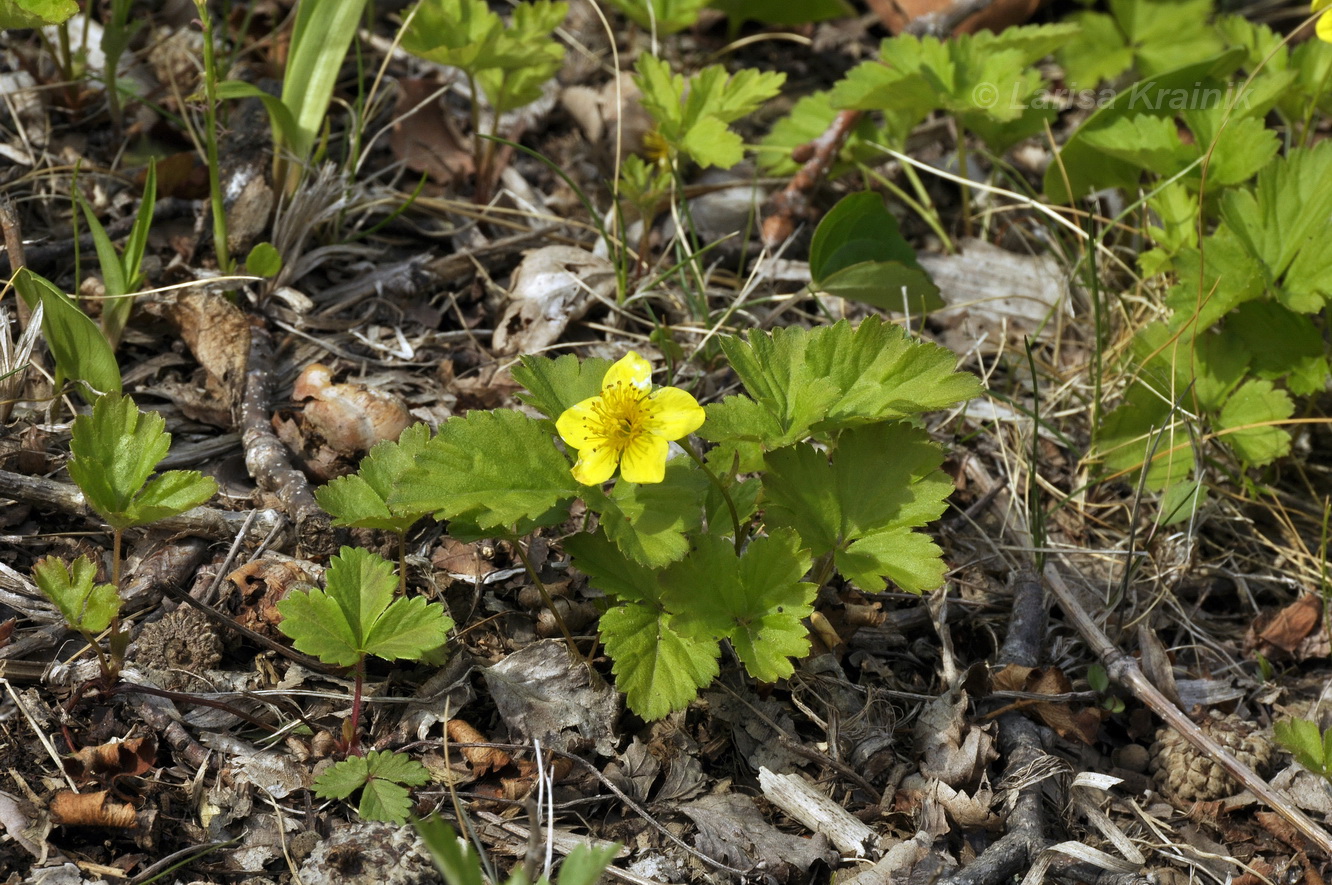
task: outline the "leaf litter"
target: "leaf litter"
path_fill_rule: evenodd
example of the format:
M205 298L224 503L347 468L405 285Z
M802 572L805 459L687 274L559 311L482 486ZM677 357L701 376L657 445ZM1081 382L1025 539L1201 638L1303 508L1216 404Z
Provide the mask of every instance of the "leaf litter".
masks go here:
M1021 254L978 241L958 256L922 261L957 308L918 328L955 349L1006 398L930 430L955 444L942 469L956 489L953 508L931 534L947 549L954 605L944 620L947 640L910 615L919 602L892 591L820 596L811 607L828 650L768 685L740 682L729 642L721 663L726 687L656 724L623 713L603 658L589 670L543 627L524 572L509 567L499 539L456 540L431 529L411 535L412 588L446 604L459 624L459 645L446 666L370 664L367 739L422 755L433 780L415 791L414 811L462 807L495 855L519 862L540 829L529 808L539 779L532 741L584 760L560 765L551 789L563 846L587 837L625 842L624 868L649 879L715 881L734 872L756 881L795 882L858 869L854 882L949 880L959 870L1002 880L980 858L1022 819L1017 807L1035 794L1048 833L1032 845L1082 840L1122 859L1132 856L1104 827L1171 847L1149 861L1158 873L1191 870L1224 879L1246 863L1256 876L1318 882L1308 846L1275 815L1244 815L1242 803L1192 823L1151 784L1080 794L1084 818L1064 813L1067 771L1109 770L1154 742L1155 724L1131 695L1092 690L1082 675L1094 660L1066 620L1052 623L1045 657L973 694L944 681L946 643L963 668L995 657L1001 636L1020 629L1005 580L1034 513L1023 484L1077 490L1084 477L1066 437L1087 438L1070 405L1086 380L1069 369L1094 347L1077 290L1052 259ZM130 611L138 644L124 678L154 699L87 689L77 650L24 578L4 582L0 652L7 692L0 707L1 758L12 782L0 794L0 867L15 881L84 883L137 876L184 846L208 846L179 881L419 882L435 875L412 829L360 820L348 805L314 803L308 788L334 757L351 683L290 661L149 583ZM567 344L612 359L629 346L674 359L664 324L698 333L677 288L636 294L651 322L617 302L609 260L569 244L577 228L550 208L577 202L550 169L516 152L505 157L509 179L483 221L465 191L475 170L456 96L445 95L405 120L401 112L434 92L402 66L389 141L367 152L368 170L402 163L432 180L409 211L387 218L369 176L337 182L335 198L287 216L288 235L315 242L285 274L286 293L248 290L245 309L262 302L282 338L260 367L278 393L264 419L297 429L279 435L315 476L336 476L418 416L437 423L472 409L513 403L507 365L515 355ZM1241 658L1319 666L1328 655L1318 596L1322 556L1290 491L1265 510L1236 495L1213 503L1215 536L1179 538L1152 528L1135 548L1132 490L1120 486L1098 500L1084 494L1052 517L1043 542L1076 560L1063 568L1089 611L1110 587L1126 608L1107 617L1149 620L1176 655L1156 664L1177 676L1181 694L1262 722L1284 709L1309 716L1307 685L1257 682ZM287 505L248 479L233 431L252 357L246 313L219 292L143 296L120 355L128 386L166 419L180 463L220 477L231 508ZM277 641L282 599L320 587L326 559L298 555L289 533L231 534L237 549L205 548L159 576L261 635ZM585 73L562 93L586 144L549 110L528 119L525 134L582 184L596 181L598 156L620 116L606 82ZM3 566L24 576L41 555L101 557L78 510L11 491ZM17 79L3 151L18 167L39 167L48 148L109 167L120 147L65 126ZM26 479L54 472L70 436L33 380L0 442L1 467ZM762 790L764 769L806 784L877 834L862 846L868 869ZM208 245L161 206L151 249L157 283L185 281L203 268ZM1059 736L1024 778L1003 770L1015 757L1001 717L1030 714ZM1294 805L1324 816L1332 806L1326 782L1288 763L1271 780ZM557 602L598 607L603 594L566 575L558 531L542 532L544 576L566 579ZM30 266L46 274L72 263L72 233L55 222L26 212L27 234L70 251L33 254ZM191 33L180 22L148 56L167 113L187 110L166 50ZM730 234L755 200L751 179L710 176L699 187L717 195ZM346 381L303 397L299 375L319 360ZM392 552L391 525L344 529L357 545ZM781 321L814 325L820 318L791 286L765 294L795 302ZM374 246L360 250L332 243L330 207ZM1037 380L1005 358L1023 335L1036 343ZM359 432L365 397L393 412L388 428ZM144 570L152 543L185 548L176 533L131 537ZM827 61L844 69L871 48L815 33L847 54ZM678 232L674 220L643 228L643 242L660 247ZM711 267L716 301L735 299L728 267ZM1087 876L1097 856L1083 852L1079 868L1044 859L1061 876ZM706 370L699 389L720 400L731 380ZM1025 454L1034 423L1044 446L1036 478ZM65 775L98 788L60 793ZM739 312L763 323L764 308L744 303ZM252 152L236 147L242 166L261 167ZM55 204L68 192L25 195ZM1126 558L1142 563L1121 584ZM555 218L526 217L536 203Z

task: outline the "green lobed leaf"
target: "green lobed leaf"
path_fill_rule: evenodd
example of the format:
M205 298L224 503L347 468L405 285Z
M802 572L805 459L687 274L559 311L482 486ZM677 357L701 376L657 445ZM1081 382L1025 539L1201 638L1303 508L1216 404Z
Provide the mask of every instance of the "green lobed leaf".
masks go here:
M78 416L72 425L70 474L85 492L94 508L117 514L128 510L134 497L142 488L169 450L170 436L164 430L165 420L157 412L141 413L131 397L109 394L96 400L92 413Z
M571 353L555 359L534 355L520 356L521 364L510 371L514 379L527 390L517 395L521 401L535 408L551 419L556 419L568 408L599 393L602 379L612 362L601 358L580 359Z
M1133 51L1113 17L1102 12L1081 12L1070 16L1070 20L1079 26L1079 34L1058 51L1057 57L1064 71L1066 81L1072 89L1091 89L1103 82L1113 80L1130 68L1133 62Z
M198 471L173 470L162 473L150 480L133 500L129 509L123 516L129 525L138 526L148 525L163 519L183 513L205 503L217 493L217 483L211 478L205 477Z
M100 393L121 391L121 376L112 348L96 324L67 296L47 280L25 268L21 268L15 278L14 286L31 309L39 302L43 305L42 331L55 361L57 381L71 380L84 383L93 393L83 392L87 398Z
M1273 423L1289 419L1294 412L1294 404L1286 392L1275 388L1270 381L1254 379L1242 384L1223 406L1216 420L1218 434L1243 463L1260 467L1288 454L1292 443L1289 432Z
M587 489L583 496L588 506L599 514L603 531L624 554L649 567L661 567L684 557L689 551L688 534L702 527L702 504L711 486L707 478L692 461L677 457L667 465L662 483L643 484L617 482L609 496L601 495L597 489Z
M883 587L885 577L904 591L918 593L934 590L942 586L947 569L941 549L927 534L904 527L898 527L869 534L859 538L835 553L834 562L839 573L862 589L877 589Z
M1252 354L1253 373L1258 377L1270 380L1284 380L1290 391L1298 395L1310 395L1322 390L1329 375L1328 360L1322 332L1311 317L1290 310L1278 302L1264 299L1242 303L1225 321L1222 336L1236 350Z
M874 425L841 433L831 457L809 445L800 444L769 453L763 484L768 525L792 528L816 558L831 552L851 552L852 543L892 530L907 530L924 525L941 514L954 486L938 467L944 456L925 431L900 423ZM895 552L882 541L862 543L855 554L839 559L855 570L857 584L875 574L862 588L871 591L882 587L881 575L902 575L904 590L934 589L926 582L942 575L938 548L898 532L903 540L898 562L881 563L874 558L882 551Z
M794 149L813 141L827 131L839 111L831 105L830 92L824 91L804 96L797 101L788 114L776 122L762 140L758 153L758 161L774 175L791 176L800 166L791 156ZM881 127L877 127L872 115L861 115L829 172L830 177L840 177L839 173L848 170L855 161L868 162L882 156L882 151L872 142L901 149L912 124L897 112L884 112Z
M391 510L434 512L437 519L462 519L484 529L508 529L525 520L550 520L561 504L579 491L566 459L556 448L548 424L512 410L478 411L448 420L417 456L414 469L408 470L387 502Z
M608 0L609 5L617 9L640 27L658 34L672 34L692 26L698 19L699 14L704 7L708 5L708 0Z
M1311 149L1296 149L1276 160L1259 173L1252 191L1230 190L1222 196L1221 217L1253 257L1262 262L1270 280L1277 280L1291 269L1293 279L1287 280L1283 300L1292 309L1304 312L1320 310L1332 294L1332 265L1325 257L1327 243L1332 235L1332 189L1325 186L1332 177L1332 143L1324 142ZM1309 255L1296 265L1296 257L1307 251Z
M735 396L708 407L708 419L698 433L715 443L737 438L758 441L769 450L786 446L815 432L829 433L845 427L908 416L964 402L982 390L975 376L955 370L956 356L942 346L911 339L905 330L870 316L854 329L845 320L810 330L791 327L749 334L748 338L722 337L722 347L753 401Z
M417 424L405 429L397 441L382 441L374 446L360 464L357 473L337 478L315 491L318 504L334 517L334 525L379 529L402 534L429 511L389 507L388 500L404 475L415 466L415 458L425 447L431 435L426 424Z
M339 799L347 798L359 788L363 791L358 811L363 819L405 823L411 809L409 794L403 785L419 786L429 782L429 773L425 766L402 753L387 751L371 751L363 757L354 756L330 766L314 782L315 793L322 798Z
M810 555L795 532L780 530L753 540L738 558L731 543L712 534L700 537L691 556L669 568L662 576L667 607L676 613L673 623L682 633L700 640L728 639L749 673L761 681L774 682L794 672L790 659L809 652L808 632L801 620L811 614L816 585L801 580L811 565Z
M1096 434L1098 452L1104 469L1112 475L1127 473L1136 474L1144 465L1148 465L1145 487L1156 492L1192 476L1195 460L1194 443L1187 427L1161 391L1169 391L1169 384L1154 378L1151 385L1141 382L1131 385L1126 392L1122 403L1106 416Z
M1172 118L1188 108L1191 100L1196 104L1198 96L1211 90L1223 97L1228 84L1227 78L1237 69L1245 54L1241 48L1235 48L1206 59L1146 78L1123 90L1093 113L1064 144L1057 160L1047 169L1043 186L1048 199L1057 203L1067 203L1103 188L1135 189L1141 176L1141 168L1135 164L1106 154L1088 141L1101 130L1116 125L1121 118L1145 114Z
M33 577L39 588L57 607L70 625L81 632L96 634L107 628L119 613L121 601L115 586L110 584L93 585L97 568L86 555L81 555L67 567L64 562L53 556L44 557L33 566Z
M649 721L659 719L673 711L685 708L697 695L699 689L708 685L719 673L718 661L720 650L717 639L684 634L674 626L675 616L658 608L634 603L627 603L608 610L600 617L599 628L606 653L612 659L617 688L625 694L626 703L634 713Z
M427 604L419 597L393 599L398 580L393 565L378 555L359 548L344 547L331 560L326 576L327 589L292 592L277 605L283 619L279 626L299 650L335 666L352 666L370 653L386 659L416 659L443 644L453 623L439 604Z

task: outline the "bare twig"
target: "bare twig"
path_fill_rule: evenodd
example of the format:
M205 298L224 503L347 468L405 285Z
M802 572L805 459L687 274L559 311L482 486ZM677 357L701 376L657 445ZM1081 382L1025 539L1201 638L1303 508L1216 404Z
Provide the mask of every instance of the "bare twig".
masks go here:
M273 351L271 336L263 326L255 323L251 328L250 349L238 424L241 433L247 469L261 488L275 494L296 528L298 550L306 554L325 555L334 552L335 540L330 518L318 504L304 474L292 466L287 450L275 434L271 424L272 371Z
M87 504L82 493L76 486L39 477L0 470L0 498L54 509L98 523L102 520ZM179 515L161 520L153 524L151 529L177 535L191 535L220 540L230 540L240 532L248 517L248 512L225 511L207 507L198 507ZM282 515L272 510L259 510L251 526L251 533L261 538L282 521Z

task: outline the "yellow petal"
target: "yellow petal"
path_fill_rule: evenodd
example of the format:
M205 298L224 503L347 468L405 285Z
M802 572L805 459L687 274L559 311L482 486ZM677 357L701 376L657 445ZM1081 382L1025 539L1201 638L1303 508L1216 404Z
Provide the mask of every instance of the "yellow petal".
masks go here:
M597 396L587 399L565 410L556 421L556 430L567 445L579 450L592 446L604 440L604 433L601 427L601 420L595 408L601 397Z
M633 351L629 351L626 355L610 367L603 378L602 385L603 391L619 383L623 383L645 392L650 386L651 364Z
M660 483L663 479L669 445L665 438L646 434L639 434L631 442L621 457L621 475L626 481L634 483Z
M584 485L599 485L609 479L614 473L617 461L617 453L610 445L603 445L580 450L578 460L571 470L575 480Z
M1311 7L1311 12L1318 12L1326 9L1332 6L1332 0L1312 0Z
M645 430L667 440L677 440L698 429L704 423L705 411L691 394L677 388L664 387L651 394L652 416L645 424Z
M1332 43L1332 9L1324 12L1318 21L1316 27L1317 36L1322 40L1326 42Z

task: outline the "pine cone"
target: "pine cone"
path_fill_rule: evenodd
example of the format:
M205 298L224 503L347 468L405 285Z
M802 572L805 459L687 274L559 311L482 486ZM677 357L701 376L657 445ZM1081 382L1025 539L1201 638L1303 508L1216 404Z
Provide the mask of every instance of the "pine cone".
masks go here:
M1234 794L1239 787L1217 761L1201 753L1172 728L1167 726L1158 730L1157 739L1150 749L1150 766L1160 788L1167 797L1180 801L1212 801ZM1268 766L1273 756L1272 744L1262 728L1233 714L1223 715L1214 710L1199 725L1203 731L1227 749L1242 763L1261 774Z

